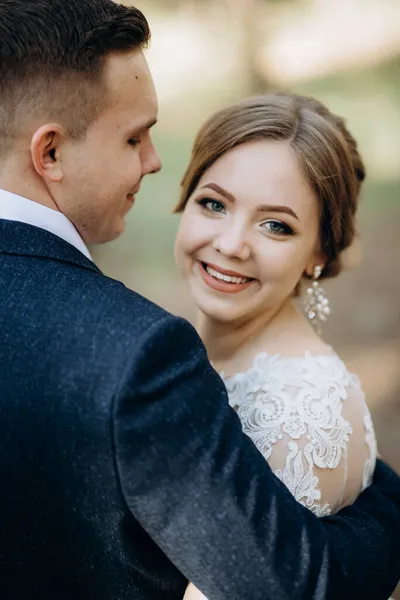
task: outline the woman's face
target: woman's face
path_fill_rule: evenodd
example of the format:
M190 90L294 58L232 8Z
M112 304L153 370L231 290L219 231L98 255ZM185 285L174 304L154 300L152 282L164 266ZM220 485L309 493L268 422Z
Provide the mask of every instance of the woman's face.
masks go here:
M176 261L183 275L189 282L197 307L209 317L223 322L240 321L259 316L262 312L278 309L290 296L305 271L311 274L314 266L322 262L318 253L319 217L317 199L302 173L293 150L287 141L261 140L246 143L235 148L215 161L203 175L198 185L189 199L182 215L175 248Z

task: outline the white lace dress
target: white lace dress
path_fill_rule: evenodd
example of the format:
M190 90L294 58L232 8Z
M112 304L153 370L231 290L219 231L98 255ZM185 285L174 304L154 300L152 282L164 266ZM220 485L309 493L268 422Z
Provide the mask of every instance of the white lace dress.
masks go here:
M370 414L358 378L349 372L336 354L317 356L306 353L304 357L288 358L264 353L257 355L248 371L227 378L220 373L228 391L230 404L238 413L244 430L269 463L274 473L288 488L296 499L319 517L333 513L354 501L357 497L371 482L376 460L376 440Z
M304 357L286 358L278 355L258 354L247 371L228 377L220 373L228 392L230 405L238 412L244 432L248 435L269 463L274 473L289 489L297 501L320 517L334 513L354 501L361 492L371 483L377 455L376 440L371 418L360 383L357 377L349 372L336 354L314 356L307 352ZM208 599L197 589L194 595L185 595L185 600Z

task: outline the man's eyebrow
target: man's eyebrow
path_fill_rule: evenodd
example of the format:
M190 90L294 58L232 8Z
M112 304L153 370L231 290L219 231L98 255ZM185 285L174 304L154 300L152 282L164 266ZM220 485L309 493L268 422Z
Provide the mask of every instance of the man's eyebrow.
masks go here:
M145 126L146 129L150 129L155 125L157 124L158 120L156 117L155 119L151 119Z
M137 124L136 126L131 127L131 131L135 133L139 133L145 130L150 130L158 121L158 119L149 119L149 120L141 124Z

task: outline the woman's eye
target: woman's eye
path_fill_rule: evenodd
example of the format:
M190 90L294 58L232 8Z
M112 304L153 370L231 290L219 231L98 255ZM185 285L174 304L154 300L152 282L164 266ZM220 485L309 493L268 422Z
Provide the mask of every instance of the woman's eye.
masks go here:
M283 223L279 221L273 220L265 222L262 226L262 227L267 229L270 232L274 234L281 235L292 235L293 231L290 227Z
M138 145L140 143L140 139L129 138L128 143L129 145L134 146Z
M206 208L212 212L216 213L220 213L224 212L225 208L222 202L212 199L204 198L199 201L199 204Z

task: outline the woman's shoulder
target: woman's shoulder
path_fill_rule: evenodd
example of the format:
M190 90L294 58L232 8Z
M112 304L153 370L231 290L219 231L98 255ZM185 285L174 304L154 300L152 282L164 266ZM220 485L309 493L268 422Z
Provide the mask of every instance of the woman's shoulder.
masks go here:
M302 373L306 375L311 371L314 377L329 378L334 374L338 377L343 377L352 381L358 381L357 377L349 371L344 362L331 346L322 343L317 345L300 348L292 348L283 352L259 351L252 357L248 366L243 370L227 374L224 370L218 373L226 383L245 380L260 377L264 379L276 378L289 379Z
M272 353L261 351L254 356L249 367L227 377L224 372L219 373L226 386L232 405L240 405L250 394L254 396L257 391L262 391L264 397L269 394L293 397L299 394L303 396L308 393L315 398L320 393L338 398L343 400L347 397L349 388L355 388L362 392L360 382L357 376L349 371L343 361L333 349L325 344L312 346L300 352Z

